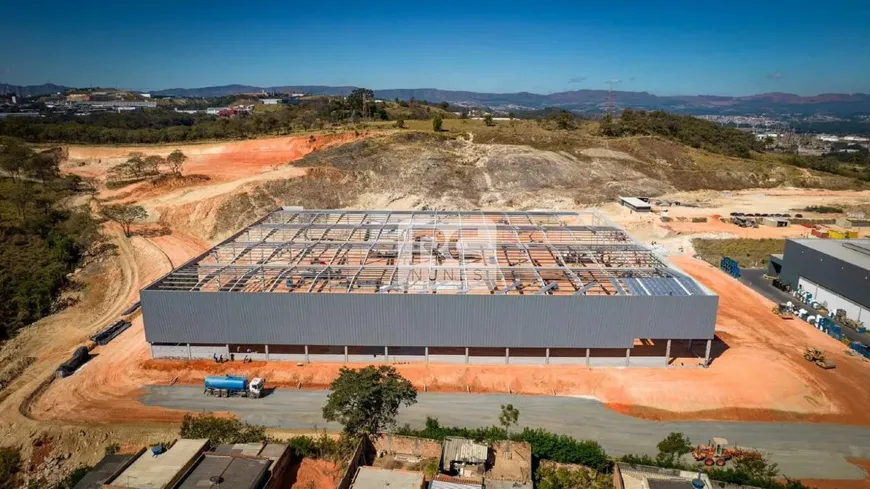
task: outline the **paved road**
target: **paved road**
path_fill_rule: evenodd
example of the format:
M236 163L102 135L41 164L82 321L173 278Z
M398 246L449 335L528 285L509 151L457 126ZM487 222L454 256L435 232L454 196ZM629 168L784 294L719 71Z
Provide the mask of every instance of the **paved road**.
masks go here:
M801 305L794 297L787 293L774 287L771 280L764 279L763 276L767 271L763 269L742 269L741 272L740 282L759 293L775 303L780 303L790 301L808 310L810 315L818 315L817 311L811 307L805 305ZM862 334L840 323L835 321L841 328L842 333L851 341L858 341L866 344L870 344L870 334Z
M523 396L496 394L475 394L419 393L417 405L400 410L399 423L422 427L427 416L437 417L443 425L482 427L496 424L501 404L512 403L521 411L520 426L539 427L578 438L598 440L610 454L647 453L654 455L656 444L671 431L683 432L696 442L705 442L714 436L726 437L732 444L760 449L770 453L773 461L779 463L782 473L792 478L864 479L864 471L846 462L845 457L870 459L870 428L827 424L728 422L652 422L622 415L606 408L598 401L576 397L550 396ZM341 429L337 425L326 423L320 413L326 398L326 391L277 390L261 399L205 397L200 387L172 386L153 386L145 393L142 400L145 404L192 411L232 411L248 422L272 427L292 429Z

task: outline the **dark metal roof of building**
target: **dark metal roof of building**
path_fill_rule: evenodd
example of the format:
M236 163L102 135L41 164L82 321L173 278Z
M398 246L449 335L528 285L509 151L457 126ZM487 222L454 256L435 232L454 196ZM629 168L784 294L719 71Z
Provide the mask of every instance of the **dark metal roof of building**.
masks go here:
M866 239L854 240L822 239L795 239L794 241L802 245L846 262L865 269L870 270L870 240Z
M136 457L136 455L127 455L111 454L106 456L97 463L72 489L100 489L102 485L123 469L126 465Z
M215 489L220 488L231 489L260 489L265 481L271 460L262 458L252 458L241 456L236 457L229 455L209 453L203 456L190 473L175 489Z

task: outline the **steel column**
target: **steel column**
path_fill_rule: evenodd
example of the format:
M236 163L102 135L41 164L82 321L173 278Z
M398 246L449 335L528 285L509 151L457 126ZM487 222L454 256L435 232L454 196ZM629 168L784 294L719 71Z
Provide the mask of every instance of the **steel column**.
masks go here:
M468 364L469 362L469 349L467 346L465 349L465 363Z
M505 364L509 364L509 354L510 348L506 348L505 355Z
M704 366L707 367L709 363L710 357L711 352L712 340L707 340L706 347Z
M631 349L630 348L626 348L626 355L625 362L625 366L630 366L630 353Z
M191 346L188 342L186 346L187 348L187 356L188 360L192 360L192 357Z
M590 348L586 348L586 365L587 367L590 366Z
M546 348L546 353L545 364L549 365L550 357L550 348Z
M384 349L385 362L388 363L390 363L389 357L389 353L388 346L385 346Z
M270 360L269 353L269 345L267 344L265 344L265 357L266 361L268 361Z
M425 364L428 365L429 363L429 346L425 347Z
M670 361L671 346L672 340L668 339L670 340L667 340L666 348L665 363L666 366L669 365Z
M348 363L348 346L344 346L344 363Z
M310 364L309 349L308 345L304 345L305 362Z

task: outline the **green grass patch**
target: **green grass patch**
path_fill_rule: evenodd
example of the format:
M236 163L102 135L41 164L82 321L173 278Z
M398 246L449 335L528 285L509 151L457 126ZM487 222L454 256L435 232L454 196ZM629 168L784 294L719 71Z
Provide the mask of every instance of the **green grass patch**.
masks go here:
M757 268L766 267L770 254L784 253L785 239L748 239L744 238L728 239L711 239L697 238L692 240L695 252L704 260L718 267L722 257L729 257L738 262L741 268Z

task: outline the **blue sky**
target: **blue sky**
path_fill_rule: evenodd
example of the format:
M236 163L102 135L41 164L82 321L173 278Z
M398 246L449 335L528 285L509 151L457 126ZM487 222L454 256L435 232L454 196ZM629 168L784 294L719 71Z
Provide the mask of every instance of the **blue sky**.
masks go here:
M796 1L654 1L494 2L467 1L391 2L371 1L287 2L167 1L147 2L30 0L5 3L0 18L0 82L16 84L55 83L74 86L110 86L148 90L175 87L196 87L236 83L261 86L286 85L357 85L376 89L425 87L494 92L527 91L545 93L607 86L606 80L619 79L618 89L666 94L707 94L738 95L778 91L805 95L830 92L870 92L870 0L814 2Z

